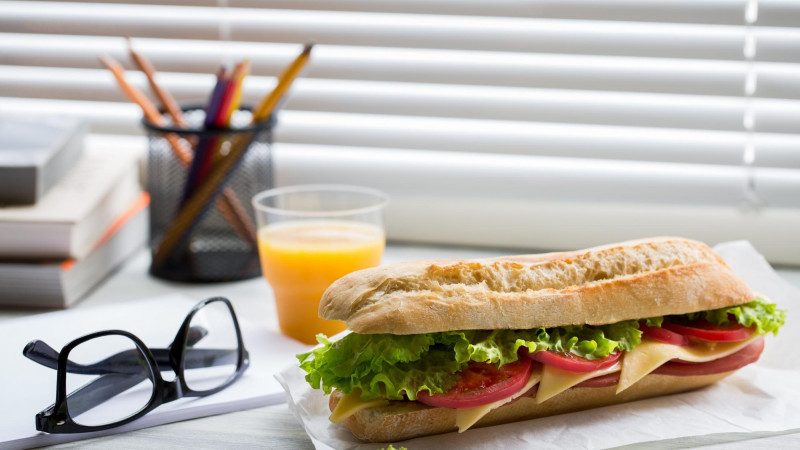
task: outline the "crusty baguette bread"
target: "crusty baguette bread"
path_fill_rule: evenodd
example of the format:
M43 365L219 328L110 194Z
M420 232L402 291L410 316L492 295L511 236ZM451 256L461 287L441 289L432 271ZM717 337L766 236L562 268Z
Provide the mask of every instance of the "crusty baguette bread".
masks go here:
M653 374L647 376L622 393L616 394L616 386L600 388L572 388L541 404L537 403L534 397L524 397L512 403L493 410L476 423L473 428L507 423L627 402L640 399L688 391L703 387L723 379L734 372L726 372L717 374L697 376L672 376ZM389 405L360 411L351 416L343 422L357 438L371 442L392 442L422 436L449 432L457 430L455 409L431 407L417 402L401 401L392 401ZM329 398L329 406L332 412L344 394L335 390Z
M572 325L602 325L627 320L707 310L749 302L755 297L746 284L706 244L680 238L656 238L621 243L572 252L516 256L465 261L427 261L400 263L354 272L334 282L324 294L319 307L320 316L327 319L344 320L353 332L368 334L381 333L410 334L469 329L523 329Z

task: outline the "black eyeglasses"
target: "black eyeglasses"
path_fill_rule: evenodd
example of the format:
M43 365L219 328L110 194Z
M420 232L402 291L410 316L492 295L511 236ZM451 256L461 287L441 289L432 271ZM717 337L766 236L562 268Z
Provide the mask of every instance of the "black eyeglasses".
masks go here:
M97 332L76 339L64 346L60 353L42 341L35 340L27 344L23 352L24 356L42 365L57 370L56 402L36 415L36 429L49 433L73 433L105 430L134 421L161 405L185 397L198 397L213 394L227 387L242 375L249 365L249 355L244 345L238 321L230 301L220 296L199 302L189 313L169 348L149 348L136 336L126 331L112 330ZM174 381L164 381L161 371L172 371L176 375Z

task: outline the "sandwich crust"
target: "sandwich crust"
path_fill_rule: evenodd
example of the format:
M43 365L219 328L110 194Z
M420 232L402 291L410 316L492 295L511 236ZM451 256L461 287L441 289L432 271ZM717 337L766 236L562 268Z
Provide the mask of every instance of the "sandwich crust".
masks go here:
M534 397L523 397L514 402L495 409L479 420L473 427L482 427L548 416L621 403L652 397L688 391L700 388L721 380L735 372L725 372L717 374L697 376L673 376L650 374L622 393L616 394L616 386L600 388L571 388L543 403L537 403ZM456 413L454 409L432 407L417 402L401 401L392 401L389 405L360 411L351 416L343 422L357 438L371 442L390 442L428 435L456 431ZM334 391L329 400L329 406L332 412L343 395L340 391Z
M486 259L425 261L400 263L354 272L334 282L324 294L318 311L322 318L345 321L349 329L362 334L388 333L411 334L470 329L524 329L573 325L599 325L628 320L713 309L749 302L755 297L746 284L705 244L687 239L664 237L620 243L571 252L513 256Z

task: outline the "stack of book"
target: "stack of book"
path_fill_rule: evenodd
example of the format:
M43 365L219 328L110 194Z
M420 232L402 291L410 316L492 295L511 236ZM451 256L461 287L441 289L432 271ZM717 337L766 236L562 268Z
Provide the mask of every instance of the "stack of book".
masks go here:
M63 308L77 301L146 242L147 237L149 196L143 192L139 178L139 159L137 155L108 148L93 152L83 151L85 124L71 119L39 118L34 121L3 116L0 120L0 305L42 308Z

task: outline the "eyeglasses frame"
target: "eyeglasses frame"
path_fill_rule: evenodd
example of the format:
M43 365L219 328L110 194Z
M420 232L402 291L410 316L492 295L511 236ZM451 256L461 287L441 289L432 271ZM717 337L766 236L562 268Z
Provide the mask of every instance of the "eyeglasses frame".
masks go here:
M49 433L75 433L101 431L121 426L136 420L163 404L185 397L201 397L216 393L228 387L242 375L249 365L249 354L245 348L239 322L232 305L229 300L223 297L213 297L201 301L192 308L184 320L170 347L169 354L169 362L175 374L175 380L167 382L162 377L155 358L146 344L132 333L121 330L108 330L92 333L78 338L65 345L59 353L57 372L56 402L36 415L36 429ZM66 380L69 353L80 344L96 338L115 335L124 336L133 341L148 365L153 386L151 397L146 405L136 413L118 421L101 425L82 425L74 421L69 412ZM238 346L236 371L223 383L214 388L206 390L193 390L187 384L185 378L185 361L186 345L192 320L198 311L213 302L221 302L226 305L231 315L236 333Z

